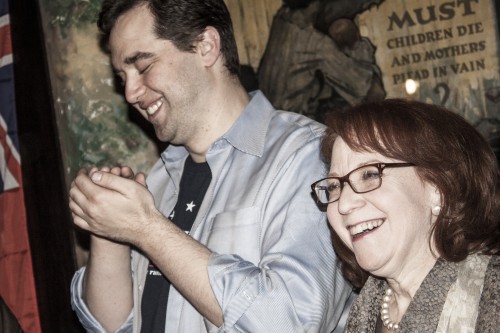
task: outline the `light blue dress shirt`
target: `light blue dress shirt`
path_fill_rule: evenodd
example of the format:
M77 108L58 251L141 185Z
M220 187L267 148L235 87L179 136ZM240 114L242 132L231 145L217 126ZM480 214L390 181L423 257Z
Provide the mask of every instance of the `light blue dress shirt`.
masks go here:
M171 287L168 301L165 333L222 332L280 333L301 332L332 332L337 325L351 291L350 285L343 279L332 245L325 213L320 211L311 195L310 183L326 174L326 168L320 157L320 140L324 126L308 118L294 113L275 110L261 92L253 92L251 101L229 131L211 145L206 157L212 172L212 181L189 234L213 251L208 263L208 273L213 291L223 311L224 324L218 328L201 316L175 288ZM147 178L148 187L154 196L157 207L167 217L176 203L184 162L188 153L184 147L170 145L163 153ZM133 250L132 256L134 308L129 318L117 332L139 332L141 322L140 305L149 260ZM72 284L72 305L84 327L90 332L104 332L103 328L91 314L82 299L82 283L85 267L75 273Z

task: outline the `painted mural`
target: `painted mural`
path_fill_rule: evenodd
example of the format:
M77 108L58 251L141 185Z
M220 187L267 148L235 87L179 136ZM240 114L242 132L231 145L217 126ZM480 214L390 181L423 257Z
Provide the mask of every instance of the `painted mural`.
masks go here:
M445 106L462 115L479 129L500 150L500 69L497 12L494 0L429 0L415 1L381 0L226 0L233 19L241 62L249 68L259 85L276 107L306 114L321 121L326 113L337 107L362 101L391 97L411 98ZM42 17L55 109L68 184L81 166L126 164L137 170L147 172L158 156L158 145L130 117L133 113L126 104L111 70L108 57L100 48L96 22L101 0L39 0Z
M100 166L111 165L130 165L134 170L147 172L158 157L158 152L155 144L136 123L130 121L130 112L136 112L129 109L111 70L108 57L100 48L96 21L101 2L97 0L39 0L44 31L55 112L58 125L61 148L66 170L66 179L68 185L82 166L96 165Z

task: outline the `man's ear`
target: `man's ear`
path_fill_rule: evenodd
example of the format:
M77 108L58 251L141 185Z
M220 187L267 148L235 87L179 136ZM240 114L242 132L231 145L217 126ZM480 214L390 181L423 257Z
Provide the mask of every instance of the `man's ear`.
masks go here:
M208 67L210 67L214 65L221 54L220 47L221 49L221 43L220 36L217 30L213 27L207 26L204 32L200 36L200 41L198 42L197 49L202 58L203 63Z

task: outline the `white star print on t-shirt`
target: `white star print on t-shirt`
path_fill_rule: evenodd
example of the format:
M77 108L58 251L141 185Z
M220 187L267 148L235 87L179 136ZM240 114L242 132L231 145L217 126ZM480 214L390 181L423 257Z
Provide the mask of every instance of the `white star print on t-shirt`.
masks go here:
M196 206L192 200L191 203L187 203L187 206L186 211L188 211L192 212L194 207Z
M172 211L172 212L169 217L170 221L171 220L173 219L175 215L175 211Z

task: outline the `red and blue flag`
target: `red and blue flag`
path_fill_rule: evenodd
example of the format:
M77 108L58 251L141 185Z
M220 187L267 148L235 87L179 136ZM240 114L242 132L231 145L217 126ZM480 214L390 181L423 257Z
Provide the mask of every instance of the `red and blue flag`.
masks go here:
M14 87L13 54L11 39L10 18L7 0L0 0L0 297L17 319L24 333L41 333L41 329L36 294L25 207L19 144L17 128Z
M0 175L0 192L20 187L20 168L19 145L17 138L17 130L14 95L13 78L13 70L12 65L13 61L10 35L10 17L7 11L6 0L1 0L0 3L0 144Z

